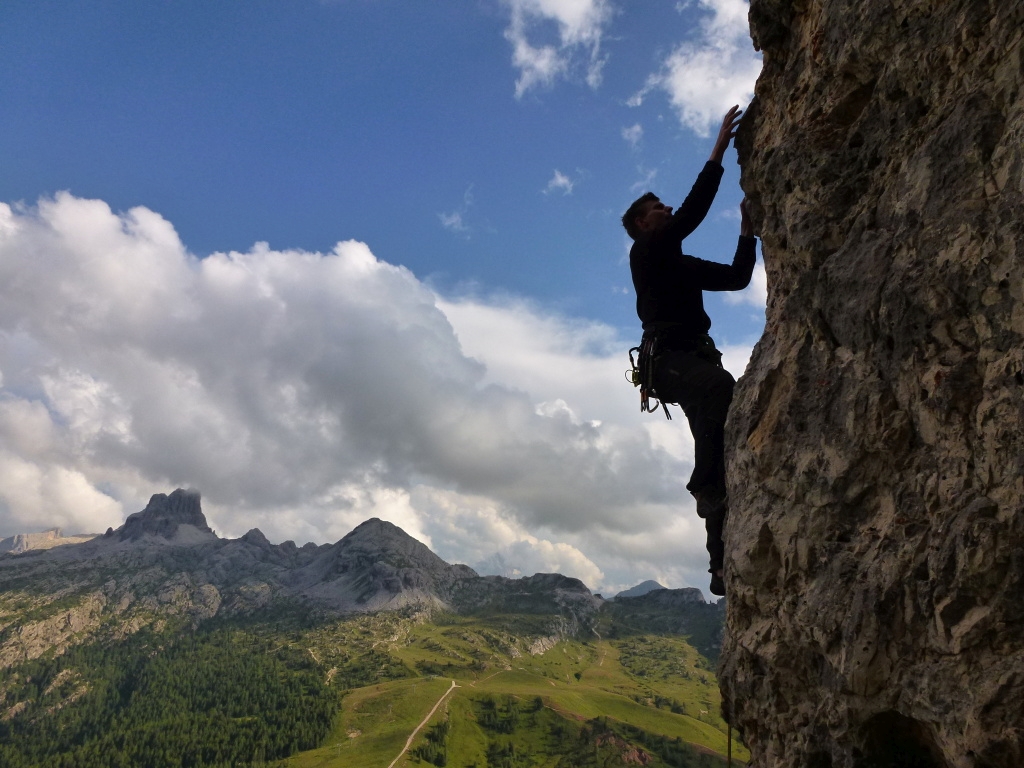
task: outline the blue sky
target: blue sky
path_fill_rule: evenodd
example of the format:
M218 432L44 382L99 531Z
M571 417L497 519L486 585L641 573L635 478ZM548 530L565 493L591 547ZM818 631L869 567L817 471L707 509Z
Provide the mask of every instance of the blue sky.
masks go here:
M114 525L168 485L196 485L221 532L240 536L253 520L272 538L334 540L371 513L390 518L426 540L444 557L495 571L563 570L607 590L655 577L679 587L699 579L702 541L693 546L692 502L670 503L679 481L637 499L636 546L671 529L671 546L640 563L615 554L631 504L626 498L589 520L563 492L575 487L577 507L593 505L585 478L620 466L629 452L682 477L689 472L684 420L656 425L632 415L636 394L621 380L626 350L639 336L620 212L647 188L677 204L704 163L721 116L731 104L748 100L759 64L749 44L743 0L628 3L605 0L480 0L468 3L414 3L395 0L162 2L9 0L0 7L0 200L7 203L0 243L5 308L0 317L0 535L48 523L78 530ZM366 422L359 394L318 389L322 355L342 353L358 366L371 348L391 352L376 374L396 381L370 386L416 402L424 434L444 423L437 437L412 439L408 422ZM715 334L737 374L763 326L763 272L737 301L708 297ZM731 259L738 227L738 167L730 150L721 193L706 223L687 243L687 252L717 260ZM407 385L435 375L438 366L460 372L463 400L506 414L496 424L471 412L452 422L437 415L454 407ZM309 447L314 422L336 464L318 473L280 458L290 444ZM544 470L519 459L557 445L562 426L592 442L576 456L556 449ZM218 474L184 456L245 444L245 457ZM480 440L503 432L489 465L466 471ZM257 494L252 477L289 478ZM516 410L528 403L537 424L524 426ZM321 274L330 253L346 269ZM221 367L242 347L233 378ZM437 457L461 439L466 444L443 461ZM292 415L275 421L261 407Z

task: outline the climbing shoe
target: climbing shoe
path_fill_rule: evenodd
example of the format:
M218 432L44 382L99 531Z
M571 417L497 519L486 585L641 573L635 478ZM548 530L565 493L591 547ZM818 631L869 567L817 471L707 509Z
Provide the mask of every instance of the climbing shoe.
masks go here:
M710 592L716 596L724 597L726 594L724 579L721 571L716 572L712 571L710 586Z

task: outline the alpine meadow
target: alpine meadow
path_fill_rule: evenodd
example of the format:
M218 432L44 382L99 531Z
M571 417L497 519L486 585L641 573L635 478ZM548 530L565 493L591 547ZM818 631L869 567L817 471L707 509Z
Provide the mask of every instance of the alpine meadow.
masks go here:
M271 544L256 528L238 540L221 539L206 526L198 494L181 490L159 495L121 527L84 542L0 555L0 764L14 768L57 765L61 768L263 765L318 766L611 766L626 765L718 767L729 752L714 668L723 633L721 604L708 604L697 589L655 590L607 601L577 580L551 573L516 579L478 575L466 566L451 566L389 522L369 520L334 545ZM739 744L733 744L734 763L747 754Z

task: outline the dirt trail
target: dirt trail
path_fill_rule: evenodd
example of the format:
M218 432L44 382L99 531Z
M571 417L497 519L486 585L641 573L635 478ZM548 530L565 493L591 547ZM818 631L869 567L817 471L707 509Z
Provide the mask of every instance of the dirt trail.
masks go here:
M453 679L450 688L443 694L423 720L414 730L407 740L402 750L390 764L387 768L394 768L395 765L409 749L414 739L418 733L428 722L442 703L455 688L459 687Z
M506 670L499 670L485 678L471 682L470 685L471 687L475 687L478 682L483 682L490 679Z

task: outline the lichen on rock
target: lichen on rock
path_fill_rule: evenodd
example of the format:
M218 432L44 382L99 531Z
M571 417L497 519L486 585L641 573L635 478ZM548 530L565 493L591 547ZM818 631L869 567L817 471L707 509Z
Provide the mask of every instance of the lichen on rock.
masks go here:
M764 68L738 141L744 189L755 207L769 282L766 329L737 388L728 426L730 518L727 529L728 630L720 669L727 718L743 733L756 767L868 768L878 765L972 768L1024 766L1024 127L1024 4L969 0L751 0L750 17L753 40L764 51Z

